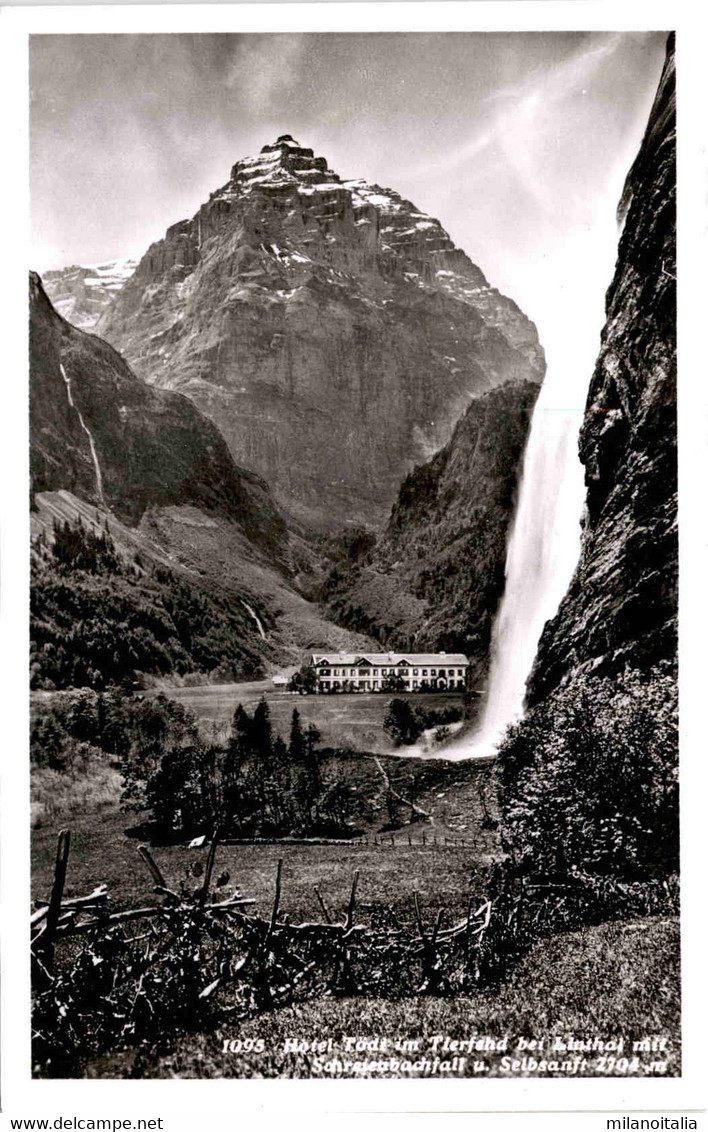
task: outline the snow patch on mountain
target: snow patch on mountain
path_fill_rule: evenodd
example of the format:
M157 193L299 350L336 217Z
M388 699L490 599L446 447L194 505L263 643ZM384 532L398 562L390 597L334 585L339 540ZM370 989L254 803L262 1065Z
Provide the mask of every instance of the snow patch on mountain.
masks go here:
M119 259L84 265L72 265L65 268L45 272L42 277L46 291L58 313L76 327L90 332L107 307L114 299L134 273L138 262L135 258L123 257Z

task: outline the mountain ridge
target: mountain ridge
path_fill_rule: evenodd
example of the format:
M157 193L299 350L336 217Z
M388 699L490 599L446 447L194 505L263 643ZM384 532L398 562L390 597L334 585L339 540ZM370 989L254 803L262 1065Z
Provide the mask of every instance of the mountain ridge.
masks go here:
M74 264L60 269L47 270L41 273L43 285L57 313L79 329L89 331L95 326L104 310L113 300L135 269L138 261L130 256L87 265Z
M359 180L342 180L323 159L285 134L258 155L235 163L230 178L191 218L173 225L151 246L97 324L96 331L112 342L146 383L183 392L220 428L236 461L264 476L286 509L325 528L355 522L373 526L384 520L404 475L444 445L471 399L510 380L541 380L545 365L535 328L514 303L490 286L480 269L451 240L440 224L393 191Z
M488 666L493 618L503 592L507 541L515 504L519 470L538 388L533 382L508 383L474 400L458 423L448 444L426 463L414 469L402 484L387 525L373 544L364 540L330 572L322 590L333 616L342 625L368 633L384 645L417 651L424 649L464 652L472 662L470 673L474 681L484 680Z
M256 475L236 467L219 432L186 397L144 385L110 344L69 324L54 310L37 274L30 275L30 390L33 685L62 688L78 681L97 687L122 676L142 674L225 680L299 663L312 647L370 647L371 640L328 623L317 606L298 592L298 574L309 565L310 548L284 522L265 483ZM56 558L57 537L64 548L62 560Z
M286 527L262 479L235 466L218 431L186 397L166 391L153 390L135 378L125 360L104 340L73 327L55 311L37 274L30 273L30 343L31 493L66 489L115 512L118 517L136 526L150 505L191 504L222 512L227 518L237 521L251 541L285 560L287 543Z

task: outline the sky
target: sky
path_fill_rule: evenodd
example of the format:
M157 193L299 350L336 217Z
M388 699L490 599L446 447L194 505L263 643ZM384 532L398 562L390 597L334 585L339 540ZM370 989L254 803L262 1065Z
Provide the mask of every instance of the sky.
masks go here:
M552 286L575 272L598 218L614 217L622 182L640 142L663 63L665 32L603 33L523 33L38 35L31 37L31 178L33 267L39 270L141 253L173 223L193 214L210 193L227 181L231 165L287 132L322 156L341 177L359 177L395 189L438 220L491 281L539 322L548 312Z

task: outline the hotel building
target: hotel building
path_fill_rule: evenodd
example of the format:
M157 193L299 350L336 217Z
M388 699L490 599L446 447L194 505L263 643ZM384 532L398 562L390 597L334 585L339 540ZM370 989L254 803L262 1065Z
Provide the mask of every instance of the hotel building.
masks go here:
M312 654L310 664L317 671L319 692L335 692L352 691L375 692L385 690L396 676L403 681L403 690L411 692L420 691L422 686L431 689L464 691L467 685L468 659L462 654L449 654L442 652L436 654L392 653L371 654L341 653Z

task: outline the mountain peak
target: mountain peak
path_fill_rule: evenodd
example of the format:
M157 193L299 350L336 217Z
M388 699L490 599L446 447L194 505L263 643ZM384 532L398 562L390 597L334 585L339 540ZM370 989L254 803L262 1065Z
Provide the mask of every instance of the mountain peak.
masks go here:
M291 134L282 134L276 139L275 146L278 147L291 147L300 148L300 143L293 138ZM262 147L261 153L263 152L274 147L266 145Z
M232 168L230 181L225 190L237 188L242 191L259 186L291 186L301 184L313 184L328 181L339 183L340 178L330 170L324 157L315 157L313 149L304 147L289 134L282 134L273 143L264 145L257 156L246 157L236 162Z
M448 441L456 421L471 399L510 380L541 380L544 364L535 328L512 301L501 296L437 221L395 190L333 172L326 159L285 132L233 165L230 178L192 217L169 227L163 240L153 244L99 323L99 332L120 348L139 376L152 385L185 393L219 426L236 461L265 477L293 514L319 525L383 520L406 473Z

